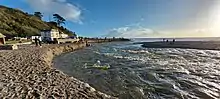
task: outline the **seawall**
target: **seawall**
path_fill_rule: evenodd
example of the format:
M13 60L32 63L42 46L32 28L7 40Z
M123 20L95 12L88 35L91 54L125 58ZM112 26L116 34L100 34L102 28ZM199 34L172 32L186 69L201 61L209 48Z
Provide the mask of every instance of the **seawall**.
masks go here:
M60 99L80 99L103 99L114 98L110 96L96 90L86 83L82 82L75 78L69 76L58 70L54 69L51 63L54 56L59 55L66 52L69 52L80 49L85 47L87 45L84 43L79 43L75 44L53 45L44 46L41 48L33 46L28 46L22 47L18 50L2 51L0 53L0 91L0 98L20 99L24 99L23 98L27 99L32 98L51 99L55 98Z

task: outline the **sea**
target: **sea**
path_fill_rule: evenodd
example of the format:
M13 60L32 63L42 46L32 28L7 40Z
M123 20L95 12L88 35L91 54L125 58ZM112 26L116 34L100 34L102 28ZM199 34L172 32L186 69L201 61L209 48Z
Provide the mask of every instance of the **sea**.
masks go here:
M133 44L136 42L149 42L162 41L162 38L135 38L128 42L116 42L96 44L92 44L92 46L76 51L58 56L54 59L54 67L62 71L68 75L72 76L80 80L89 84L96 89L107 94L117 97L120 99L220 99L220 51L212 50L183 49L177 48L145 48L141 47L141 44ZM219 38L175 38L177 42L178 41L202 41L219 40ZM172 40L173 38L166 38Z

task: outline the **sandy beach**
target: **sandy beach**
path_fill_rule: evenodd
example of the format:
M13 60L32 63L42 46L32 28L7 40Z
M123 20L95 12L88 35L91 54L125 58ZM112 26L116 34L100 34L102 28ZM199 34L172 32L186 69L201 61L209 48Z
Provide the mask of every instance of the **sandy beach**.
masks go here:
M102 98L100 99L114 98L101 92L97 91L88 84L80 81L61 72L61 71L54 69L51 65L52 60L54 56L67 52L73 51L84 47L87 45L84 43L80 43L76 44L52 45L44 46L42 48L33 46L24 46L17 50L13 50L3 51L0 52L0 61L1 59L0 66L0 98L19 99L31 99L35 98L46 99L55 99L53 98L62 99L74 99L78 98L91 99L97 99Z
M179 48L190 49L194 49L209 50L220 50L220 41L177 41L175 42L146 42L136 43L139 44L143 44L142 47L151 48Z

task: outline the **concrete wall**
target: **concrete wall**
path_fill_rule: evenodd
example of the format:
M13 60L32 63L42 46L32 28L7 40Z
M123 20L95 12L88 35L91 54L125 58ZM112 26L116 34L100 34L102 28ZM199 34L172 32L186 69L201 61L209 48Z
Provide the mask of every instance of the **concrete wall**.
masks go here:
M13 50L18 49L18 46L15 44L11 45L0 45L0 50Z

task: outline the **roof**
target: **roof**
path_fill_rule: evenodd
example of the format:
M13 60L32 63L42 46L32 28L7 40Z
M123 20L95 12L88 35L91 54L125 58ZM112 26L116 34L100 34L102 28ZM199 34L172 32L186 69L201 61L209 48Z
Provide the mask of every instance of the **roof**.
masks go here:
M58 31L58 29L48 29L46 30L41 30L41 32L47 32L54 31Z
M50 32L52 30L41 30L41 32Z
M0 38L3 38L7 36L4 36L1 32L0 34Z

